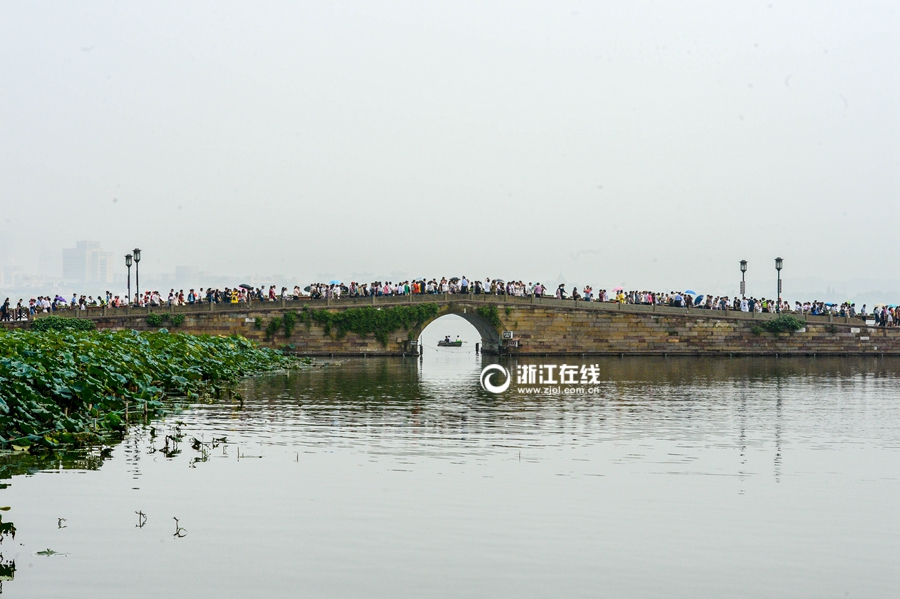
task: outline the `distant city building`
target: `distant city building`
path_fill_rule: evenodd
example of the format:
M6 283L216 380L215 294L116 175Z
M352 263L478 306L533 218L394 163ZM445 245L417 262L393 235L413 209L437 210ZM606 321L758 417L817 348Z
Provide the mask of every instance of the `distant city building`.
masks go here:
M175 283L181 285L197 285L201 280L201 274L199 268L192 266L176 266L175 273Z
M11 232L0 228L0 264L4 264L10 261L13 256L12 251Z
M63 279L74 282L83 283L111 283L113 279L113 252L103 251L100 247L98 242L86 241L78 241L75 248L63 248Z
M23 267L10 260L0 267L0 288L6 288L15 287L21 284L25 275Z

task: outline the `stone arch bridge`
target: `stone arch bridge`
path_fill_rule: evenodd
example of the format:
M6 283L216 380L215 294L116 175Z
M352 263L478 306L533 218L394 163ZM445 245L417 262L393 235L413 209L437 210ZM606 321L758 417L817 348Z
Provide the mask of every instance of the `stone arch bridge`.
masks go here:
M173 331L201 334L239 334L270 347L285 347L298 354L314 356L373 356L418 354L418 336L429 323L448 314L457 314L472 324L480 334L483 352L525 355L883 355L900 355L900 330L868 326L859 319L799 316L806 326L795 333L766 333L760 325L777 315L686 308L575 301L550 298L453 294L318 300L285 300L231 304L204 304L134 308L103 308L59 313L94 320L99 329L154 330L164 326ZM379 310L426 304L436 305L436 313L410 330L398 329L389 334L384 344L372 335L361 336L351 331L340 337L315 321L295 326L288 337L283 327L267 333L274 319L311 310L339 311L364 307Z

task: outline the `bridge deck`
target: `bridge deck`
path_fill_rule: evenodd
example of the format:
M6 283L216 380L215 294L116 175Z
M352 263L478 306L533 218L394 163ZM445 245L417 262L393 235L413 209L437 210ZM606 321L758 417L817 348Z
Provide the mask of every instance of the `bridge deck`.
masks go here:
M762 320L776 318L778 314L734 311L711 310L703 308L679 308L667 306L562 300L554 298L530 296L526 297L480 294L424 294L419 295L332 299L324 300L285 300L211 304L203 303L180 306L166 306L89 308L85 310L64 310L56 312L36 315L37 318L55 315L79 318L99 319L128 316L145 316L153 313L196 314L212 312L243 311L276 311L297 310L307 307L313 309L408 305L422 303L449 304L462 302L491 304L499 306L516 306L531 305L568 310L606 311L639 314L652 314L698 318L711 318L733 320ZM847 326L866 326L860 317L814 316L797 313L790 314L809 323L828 323Z

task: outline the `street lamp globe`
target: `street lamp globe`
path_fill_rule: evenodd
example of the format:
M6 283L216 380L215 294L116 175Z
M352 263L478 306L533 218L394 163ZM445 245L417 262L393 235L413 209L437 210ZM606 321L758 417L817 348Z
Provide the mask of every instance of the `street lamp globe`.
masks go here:
M137 248L136 247L133 251L133 255L134 259L135 262L139 262L141 258L141 250Z
M775 259L775 264L776 270L780 271L782 269L783 265L783 260L780 256Z
M741 272L746 272L747 270L747 264L748 264L747 260L741 260L740 263L740 268Z
M125 257L125 264L129 269L132 265L132 254L126 254Z

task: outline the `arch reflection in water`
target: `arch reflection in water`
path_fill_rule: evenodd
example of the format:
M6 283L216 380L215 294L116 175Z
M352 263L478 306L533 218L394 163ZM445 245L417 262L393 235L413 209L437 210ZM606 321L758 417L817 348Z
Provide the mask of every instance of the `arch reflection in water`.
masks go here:
M481 358L475 351L476 343L481 343L482 339L481 333L470 323L459 315L446 315L435 320L424 329L420 339L422 346L422 352L418 375L418 381L423 395L430 398L457 401L472 392L472 382L477 380L481 367ZM457 337L463 342L461 347L438 347L437 342L448 337L454 341Z

